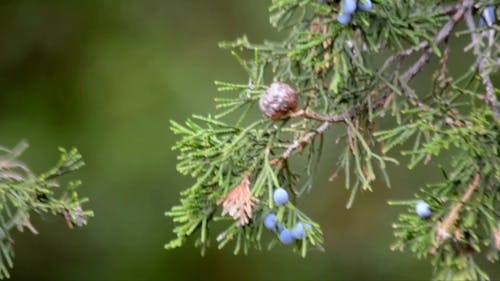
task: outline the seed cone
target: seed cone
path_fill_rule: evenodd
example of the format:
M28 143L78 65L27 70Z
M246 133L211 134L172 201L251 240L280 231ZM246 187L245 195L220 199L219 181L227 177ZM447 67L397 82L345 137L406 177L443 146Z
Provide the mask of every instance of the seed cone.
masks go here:
M259 104L260 108L264 115L273 120L279 120L287 117L291 113L296 112L299 106L299 96L295 90L289 85L285 83L277 82L273 82L267 90L264 96L260 100Z

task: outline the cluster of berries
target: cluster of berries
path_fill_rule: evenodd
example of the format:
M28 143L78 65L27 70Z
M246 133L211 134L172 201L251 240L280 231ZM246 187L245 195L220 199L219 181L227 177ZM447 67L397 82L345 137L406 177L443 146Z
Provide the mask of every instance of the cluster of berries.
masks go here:
M342 24L343 25L347 25L352 20L352 16L355 14L358 9L364 11L371 11L373 8L373 4L371 0L358 0L360 1L352 0L342 0L341 5L341 9L339 14L337 18L338 22Z
M264 221L264 224L266 228L274 232L278 232L280 237L280 241L285 245L289 245L295 242L295 240L303 240L306 236L306 228L312 231L312 226L308 224L303 224L302 222L298 222L292 229L288 229L283 226L276 214L272 213L267 215ZM286 190L279 188L275 190L273 196L274 202L279 206L283 206L289 202L289 196Z

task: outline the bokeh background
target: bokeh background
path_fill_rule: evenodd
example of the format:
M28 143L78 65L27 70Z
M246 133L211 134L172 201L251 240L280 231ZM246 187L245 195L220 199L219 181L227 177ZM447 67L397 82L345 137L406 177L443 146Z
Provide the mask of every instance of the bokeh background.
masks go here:
M245 82L248 78L230 55L216 46L218 42L246 34L254 41L280 37L269 25L267 7L270 1L226 0L63 1L3 0L0 4L0 145L12 147L24 138L32 145L22 158L37 172L43 172L58 159L57 146L78 147L88 165L77 174L85 182L79 193L92 199L86 207L94 210L96 215L85 228L70 231L61 219L49 216L37 217L34 222L41 234L16 233L16 254L13 280L160 280L227 280L418 280L430 278L431 268L427 263L416 260L410 254L390 252L389 247L393 239L391 225L401 208L387 206L388 199L412 198L423 178L429 181L438 180L439 174L431 168L408 172L403 165L391 169L393 188L388 190L381 182L374 192L361 194L351 211L344 209L348 194L340 180L330 184L327 180L335 165L335 146L331 143L325 152L315 188L301 203L301 207L324 226L326 252L311 252L307 259L300 258L285 247L278 247L271 251L253 252L246 256L233 256L231 247L221 251L211 248L203 258L190 242L182 249L165 251L162 246L175 236L171 233L173 225L163 213L178 202L178 193L193 181L176 173L176 154L170 150L176 139L169 129L169 119L182 121L192 114L214 112L213 99L216 95L213 80ZM498 269L493 276L500 276Z

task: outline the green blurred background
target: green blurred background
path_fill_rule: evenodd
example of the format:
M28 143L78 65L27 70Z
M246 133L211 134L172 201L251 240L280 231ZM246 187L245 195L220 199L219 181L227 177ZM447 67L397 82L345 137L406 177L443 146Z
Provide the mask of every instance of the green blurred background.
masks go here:
M51 280L134 280L138 279L275 280L331 279L340 280L412 280L427 279L431 272L430 266L406 254L390 252L389 247L392 241L391 225L400 209L386 206L387 199L409 198L415 193L423 176L430 181L438 178L437 172L431 169L408 173L403 165L392 169L394 189L388 189L380 183L375 192L360 195L352 210L344 209L348 194L341 181L330 184L327 180L335 165L335 147L331 144L324 154L322 167L314 189L301 203L301 208L324 225L326 252L311 252L307 259L300 258L284 246L271 251L253 252L247 256L233 256L231 248L220 251L211 248L203 259L190 241L183 249L165 251L162 246L173 237L171 221L162 214L178 201L178 192L191 184L192 180L175 173L176 154L170 150L176 139L169 130L169 119L184 121L190 114L214 112L213 99L216 94L213 80L247 81L245 74L229 54L216 46L218 42L246 34L255 42L278 35L268 25L267 7L270 1L228 0L62 1L2 0L0 7L0 144L11 148L24 138L32 145L23 158L36 172L43 172L58 159L57 146L78 147L88 165L77 174L85 182L79 193L92 199L86 207L94 210L96 215L85 228L70 231L60 218L45 216L34 220L40 234L36 237L28 233L16 233L16 256L12 279Z

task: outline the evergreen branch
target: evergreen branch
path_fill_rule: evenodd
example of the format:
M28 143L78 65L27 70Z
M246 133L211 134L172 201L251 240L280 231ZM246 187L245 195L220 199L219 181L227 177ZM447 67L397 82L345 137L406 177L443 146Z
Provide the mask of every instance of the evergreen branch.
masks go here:
M337 115L323 115L313 112L305 110L300 110L290 115L291 118L301 117L307 119L323 122L317 129L304 135L290 144L280 157L273 162L274 165L281 166L285 160L288 160L296 150L303 149L308 144L312 142L317 136L322 134L328 130L333 124L340 123L346 123L358 116L367 111L367 105L354 106L354 109L345 113ZM388 103L391 102L394 97L393 92L389 92L373 102L372 109L377 109L381 107L389 107ZM387 86L383 85L382 88L387 90Z
M0 154L0 279L10 276L8 269L13 267L14 243L11 232L16 228L21 231L25 228L29 229L33 234L39 234L30 221L30 213L50 213L63 217L71 229L75 226L84 226L87 222L87 218L94 214L90 211L84 211L81 206L89 200L79 197L75 189L80 185L79 181L70 182L65 185L61 185L54 180L64 174L78 170L83 164L81 156L75 148L69 151L60 148L61 155L60 161L46 173L38 176L31 171L27 165L16 159L27 146L24 142L12 150L0 148L4 154Z
M424 195L416 195L428 204L429 210L415 210L415 201L408 202L410 214L401 214L395 227L396 249L408 248L419 257L429 258L435 248L440 249L432 259L436 278L483 280L488 277L474 262L471 254L480 252L480 246L490 241L498 223L498 181L500 175L498 122L491 122L493 116L475 101L484 99L478 93L484 85L487 89L487 97L491 102L495 90L486 70L493 72L496 53L490 36L488 51L476 54L477 62L457 78L449 70L450 52L454 49L450 42L461 20L472 21L472 9L498 6L499 0L442 2L428 1L375 1L377 8L370 12L357 11L356 16L339 18L344 11L338 8L337 1L274 0L271 9L273 25L280 29L290 27L288 36L281 42L250 43L246 37L221 45L230 49L254 83L247 84L217 82L220 91L239 91L238 97L217 99L217 108L225 110L213 118L197 118L206 123L207 127L195 125L188 121L188 129L174 123L174 132L183 136L174 148L180 151L178 171L196 178L195 185L182 193L181 206L175 206L169 214L178 225L174 230L178 237L167 248L179 247L195 231L201 228L201 237L195 244L204 250L208 243L208 224L229 218L212 216L218 207L216 203L241 192L233 188L241 184L247 171L256 177L249 182L251 194L245 189L244 198L254 198L260 202L249 207L243 226L233 219L231 225L217 237L220 249L230 241L236 241L235 253L251 246L260 249L261 232L270 213L283 224L276 229L264 226L276 234L299 222L313 224L314 230L306 240L295 241L304 257L308 243L320 249L322 237L318 226L298 210L294 205L304 190L310 189L321 152L324 133L338 124L343 124L346 132L336 139L343 147L333 178L343 169L346 188L352 192L346 206L350 207L358 190L371 190L372 183L379 174L374 172L376 164L389 187L386 162L398 164L398 160L385 156L391 150L399 146L402 156L411 155L408 168L431 164L431 159L455 147L461 149L452 158L450 176L446 172L449 167L442 167L445 181L422 189ZM432 78L432 90L427 94L419 94L408 84L426 68L433 55L441 59ZM255 122L245 129L239 127L246 122L251 107L257 103L267 119ZM289 160L298 152L304 154L306 165L304 173L297 172ZM292 195L288 204L277 208L273 194L280 189ZM238 113L241 108L241 113L234 126L220 124L220 119L229 114ZM477 203L466 209L465 205L479 188L481 178L486 188L478 197ZM388 112L393 117L394 127L375 132ZM385 49L395 53L381 62L375 53ZM472 33L473 48L480 50L477 34ZM448 237L455 226L453 243L440 244ZM253 59L245 59L241 52L254 52ZM436 248L436 227L443 234ZM413 140L412 148L403 151L403 144ZM497 25L490 20L488 31L498 30ZM266 87L267 69L273 82ZM282 95L272 85L284 85ZM459 202L448 210L446 202ZM405 65L406 60L414 56L416 61ZM304 186L299 190L302 176L306 177ZM467 190L464 195L455 192L458 188ZM373 147L381 149L382 156L374 152ZM350 1L356 5L370 1ZM226 213L231 214L231 206L227 204ZM478 71L483 83L475 78ZM283 245L289 243L278 235Z
M473 4L473 0L465 0L460 7L454 14L450 20L444 25L437 35L434 40L434 44L437 45L449 38L452 32L458 23L462 18L467 9L471 8ZM401 80L407 83L409 81L418 74L429 61L432 55L435 54L435 50L431 46L428 41L426 45L424 42L425 47L425 51L413 66L408 69L401 77ZM411 100L415 97L410 96Z
M345 122L362 111L363 107L356 107L353 111L339 115L327 116L320 115L316 113L301 110L291 115L291 117L303 117L307 119L311 119L324 122L319 128L294 141L285 151L281 156L279 161L276 162L279 166L283 160L289 159L294 152L305 145L311 142L316 136L321 134L328 130L331 124ZM424 41L417 46L412 47L388 58L381 69L386 69L395 62L411 55L416 52L425 49L425 51L416 63L405 72L401 77L401 81L407 83L415 77L429 61L431 56L436 53L428 41ZM459 6L448 6L447 13L454 11L452 18L448 23L446 23L435 38L434 44L437 45L449 38L455 27L462 18L466 10L471 8L474 1L466 0ZM391 95L387 95L383 98L375 103L377 107L383 105L388 106L386 102L390 98L394 97ZM410 91L405 91L410 100L414 101L417 99ZM430 108L418 100L417 104L423 108Z
M451 237L449 230L454 227L456 223L460 216L460 212L461 212L464 206L471 198L473 194L477 191L479 187L481 182L481 178L480 174L476 174L473 181L468 188L466 192L463 196L460 202L455 205L445 220L441 223L439 223L437 230L437 239L438 247L442 242Z
M473 46L473 51L477 58L479 59L478 70L486 91L486 97L491 107L495 117L500 122L500 106L495 92L495 88L491 79L488 68L489 65L488 58L490 54L481 55L480 48L480 37L476 32L476 27L472 15L471 9L469 9L465 16L467 26L470 32L471 38L471 46ZM487 52L489 53L492 51L488 48Z
M280 158L274 161L273 164L278 166L282 165L283 161L288 160L292 156L294 152L305 147L305 146L313 141L317 136L322 134L330 128L332 124L341 123L347 123L351 119L358 115L362 112L365 111L365 107L359 106L353 110L339 115L334 115L326 116L322 115L312 112L304 110L300 110L297 112L292 114L290 117L302 117L306 119L310 119L323 122L318 128L313 131L308 133L296 140L291 144L288 147L283 153ZM379 102L375 103L379 106L384 104L385 98L383 98Z
M382 70L386 69L397 61L402 62L402 60L424 49L428 51L431 46L429 41L425 40L420 43L416 46L413 46L405 50L399 52L391 56L386 60L381 68ZM437 46L441 41L445 40L450 36L452 31L455 24L453 26L449 23L443 27L439 34L434 41ZM447 6L443 8L444 14L452 16L455 18L460 11L464 4L452 4ZM402 80L407 82L412 79L410 78L411 74L407 72L407 74L403 76ZM453 23L455 20L453 19L449 22ZM458 23L459 19L456 20ZM415 73L413 76L417 74Z

